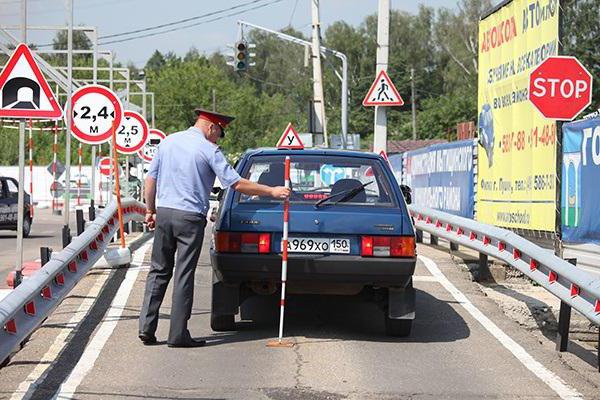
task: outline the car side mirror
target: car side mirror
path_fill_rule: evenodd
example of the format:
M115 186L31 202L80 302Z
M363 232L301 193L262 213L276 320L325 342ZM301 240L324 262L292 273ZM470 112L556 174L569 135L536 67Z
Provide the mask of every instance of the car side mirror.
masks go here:
M411 188L407 185L400 185L400 188L403 195L407 204L411 204L412 202L412 192Z

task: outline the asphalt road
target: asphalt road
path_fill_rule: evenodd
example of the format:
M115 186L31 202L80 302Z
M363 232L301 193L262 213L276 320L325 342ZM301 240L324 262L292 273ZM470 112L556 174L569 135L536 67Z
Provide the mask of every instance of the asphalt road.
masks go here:
M31 232L29 237L24 239L23 256L23 261L33 261L40 258L40 247L44 246L53 248L59 251L62 247L62 227L64 223L64 217L51 214L51 209L35 209L34 217ZM16 267L16 231L4 230L0 230L0 289L7 288L6 281L6 275ZM71 212L71 231L72 235L76 235L75 212Z
M0 399L49 399L59 392L58 398L95 399L371 399L580 398L600 398L600 378L593 365L594 353L556 353L552 342L536 332L525 330L512 321L459 270L445 251L419 246L420 259L416 273L417 315L411 337L404 339L388 338L383 333L383 320L380 310L356 297L290 296L285 333L296 345L292 348L269 348L264 345L277 334L277 299L254 303L244 309L253 320L239 321L237 333L213 333L209 325L211 271L207 254L206 243L196 276L196 292L190 329L194 335L208 339L207 347L192 349L170 349L166 345L170 299L167 293L158 333L159 346L144 347L137 338L137 320L144 286L149 254L136 253L133 265L143 265L140 269L94 269L27 344L0 373ZM266 304L270 312L262 311Z

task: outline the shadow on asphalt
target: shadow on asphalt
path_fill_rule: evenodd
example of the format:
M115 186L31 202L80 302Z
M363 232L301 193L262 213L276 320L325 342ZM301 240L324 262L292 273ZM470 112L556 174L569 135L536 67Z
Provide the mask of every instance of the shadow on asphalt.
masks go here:
M417 289L417 314L410 336L405 338L390 337L385 334L384 317L383 311L375 304L367 301L360 296L337 296L291 295L286 306L285 337L305 337L298 343L310 343L311 339L338 341L347 340L382 342L412 342L416 343L451 342L468 338L471 332L464 320L447 302L440 300L428 293ZM242 321L235 324L237 331L217 333L205 338L210 346L272 338L277 335L279 317L278 296L250 297L241 307ZM189 327L194 333L193 320Z

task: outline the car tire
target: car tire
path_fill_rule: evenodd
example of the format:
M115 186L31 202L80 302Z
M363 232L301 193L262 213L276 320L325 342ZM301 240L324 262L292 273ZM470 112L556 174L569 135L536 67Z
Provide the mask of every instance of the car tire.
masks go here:
M25 217L23 221L23 237L25 238L29 237L29 236L31 229L31 219L27 217Z
M385 331L388 336L399 337L406 337L410 335L412 327L413 320L409 319L391 319L386 314L385 319Z
M219 315L211 314L211 329L218 332L229 331L235 331L235 319L234 315Z

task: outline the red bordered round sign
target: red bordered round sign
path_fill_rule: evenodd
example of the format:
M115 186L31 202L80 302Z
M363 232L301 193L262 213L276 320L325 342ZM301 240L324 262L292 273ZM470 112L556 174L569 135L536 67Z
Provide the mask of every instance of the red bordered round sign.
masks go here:
M116 147L118 152L122 154L134 154L143 148L149 136L149 126L143 116L136 112L130 111L125 111L119 127L116 132Z
M72 113L71 134L80 141L89 144L98 144L106 142L110 140L113 127L117 129L121 123L123 112L123 108L120 101L114 92L104 86L96 85L87 85L76 90L72 96Z
M146 143L143 147L137 154L144 160L148 162L151 162L157 150L159 144L166 138L166 134L161 131L157 129L150 129L149 137Z

